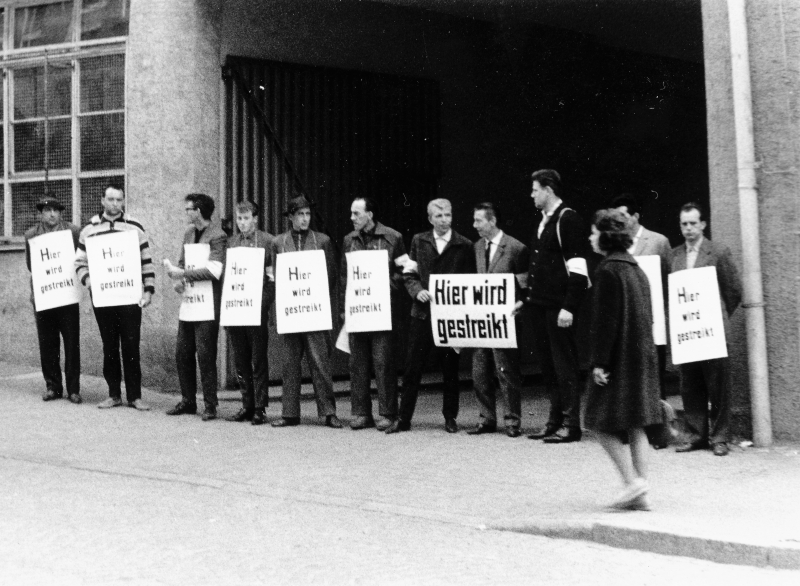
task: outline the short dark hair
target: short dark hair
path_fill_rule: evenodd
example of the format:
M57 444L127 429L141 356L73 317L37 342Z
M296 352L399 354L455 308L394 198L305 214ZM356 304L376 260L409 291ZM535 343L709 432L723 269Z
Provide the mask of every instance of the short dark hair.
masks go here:
M193 204L195 208L199 210L203 219L206 220L210 220L215 208L215 201L209 196L202 193L190 193L185 197L185 201Z
M477 211L484 211L487 220L495 219L496 223L500 223L500 216L498 208L491 202L483 202L476 205L473 209L473 213Z
M596 211L593 221L593 225L600 233L598 240L598 247L605 252L625 251L632 245L633 241L628 229L627 219L621 212L615 209L604 209Z
M364 202L365 206L365 212L371 212L375 213L376 209L376 203L374 199L370 197L366 196L355 196L352 201L354 202L360 200Z
M103 190L103 194L105 194L105 190L112 189L120 192L125 196L124 184L121 181L111 180L106 182Z
M241 200L235 205L236 212L241 213L245 213L249 211L255 218L257 216L260 208L256 203L251 200Z
M536 181L543 187L550 187L556 196L561 197L562 191L562 183L560 175L558 172L552 169L541 169L532 173L531 178L531 182Z
M614 198L611 203L610 207L613 208L626 207L629 215L641 214L641 210L639 202L635 195L628 193L624 193Z
M684 212L695 210L699 212L700 216L700 220L703 221L705 212L702 206L698 203L693 201L687 203L683 205L680 209L679 215Z

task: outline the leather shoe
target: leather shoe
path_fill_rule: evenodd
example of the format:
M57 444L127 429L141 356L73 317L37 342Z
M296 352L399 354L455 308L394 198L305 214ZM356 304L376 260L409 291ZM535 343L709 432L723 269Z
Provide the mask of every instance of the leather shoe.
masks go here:
M537 440L552 436L559 430L559 428L548 424L543 428L528 435L527 436L528 439Z
M409 431L411 427L410 422L405 422L400 419L395 420L391 426L385 430L385 434L391 434L401 432Z
M326 416L324 425L331 428L335 429L339 429L343 428L343 424L335 414Z
M721 442L713 445L713 454L716 456L727 456L729 453L729 448L726 442Z
M165 412L168 415L173 416L187 414L196 414L197 410L197 405L193 403L189 403L182 400L171 409Z
M99 409L107 409L122 406L122 402L121 398L117 397L110 397L97 405Z
M63 397L63 394L52 390L47 390L42 396L43 401L50 401L60 399Z
M251 424L255 426L265 424L267 420L264 409L256 409L251 418Z
M281 417L271 423L271 426L276 428L298 426L300 423L300 417Z
M83 401L81 396L77 393L73 393L68 396L68 400L72 403L77 405L78 404L82 404Z
M520 436L521 432L519 428L513 427L507 427L506 430L506 435L511 438L515 438Z
M241 422L248 421L252 420L254 415L253 411L243 408L241 408L237 413L231 416L225 417L226 421L235 422Z
M375 427L375 421L370 417L364 416L360 416L355 418L350 422L350 426L352 430L359 430L368 428Z
M216 407L212 406L206 406L206 407L201 417L202 421L209 421L217 419L217 414Z
M381 416L376 422L375 426L378 431L385 431L394 423L393 419L386 418Z
M678 453L682 453L694 451L707 449L707 445L706 442L700 441L694 442L684 442L677 445L675 451Z
M455 418L446 418L444 428L447 433L457 433L459 429Z
M481 422L474 429L466 431L468 435L478 435L491 433L495 433L497 429L496 427L496 423L489 423Z
M578 428L561 428L554 434L543 439L543 443L556 444L579 442L582 437L582 431Z
M150 406L144 402L141 398L129 402L128 405L133 408L139 411L150 411Z

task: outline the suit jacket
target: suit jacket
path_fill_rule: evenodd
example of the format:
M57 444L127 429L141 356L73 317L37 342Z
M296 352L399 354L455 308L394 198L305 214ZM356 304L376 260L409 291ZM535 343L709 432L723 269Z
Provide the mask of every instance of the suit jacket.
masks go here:
M704 238L697 256L694 268L700 268L710 266L716 267L722 307L724 311L722 312L726 334L729 333L729 318L740 304L742 296L742 287L737 268L733 262L732 256L729 248ZM684 243L672 249L671 269L673 273L687 268L686 261L686 247Z
M667 238L664 235L654 232L642 227L642 233L637 242L632 256L640 256L657 255L661 258L662 272L664 276L670 272L672 253L672 249Z
M228 237L219 226L212 224L206 227L197 243L207 243L210 247L209 264L219 265L219 276L215 275L208 267L203 267L185 271L184 278L188 281L200 281L211 280L214 296L215 318L219 320L219 309L221 301L222 285L221 277L223 276ZM185 232L179 258L179 267L185 269L185 244L195 244L195 226L189 226Z
M450 240L439 255L433 231L429 230L415 235L412 240L409 254L409 258L417 263L417 271L403 274L406 288L413 301L411 316L420 319L425 319L429 317L429 303L420 302L416 297L419 292L429 288L429 279L431 274L471 274L476 272L475 259L473 252L473 243L452 229Z
M516 299L519 300L526 284L529 266L529 248L516 239L504 233L487 270L485 259L486 240L481 238L474 245L476 267L479 274L490 273L496 274L511 273L516 276Z

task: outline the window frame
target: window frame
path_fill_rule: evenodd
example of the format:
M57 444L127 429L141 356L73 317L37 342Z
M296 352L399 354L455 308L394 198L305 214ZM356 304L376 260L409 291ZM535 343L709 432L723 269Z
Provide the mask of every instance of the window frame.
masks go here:
M13 233L13 207L12 186L16 184L44 181L46 171L15 171L13 110L14 104L14 75L17 70L44 66L46 61L67 62L71 64L71 110L69 116L61 115L49 119L71 119L71 165L69 169L47 170L47 181L72 181L71 208L72 222L81 225L81 180L109 176L121 177L127 185L127 136L128 132L127 89L127 36L80 41L83 0L73 0L72 42L13 49L16 8L22 8L61 3L65 0L0 0L0 8L4 14L2 30L2 50L0 54L0 65L2 72L2 131L4 169L0 179L3 196L3 221L0 225L0 251L24 248L24 235ZM120 113L124 116L123 131L123 168L81 171L81 143L80 126L82 118ZM81 63L83 59L121 54L124 59L123 107L118 109L81 112Z

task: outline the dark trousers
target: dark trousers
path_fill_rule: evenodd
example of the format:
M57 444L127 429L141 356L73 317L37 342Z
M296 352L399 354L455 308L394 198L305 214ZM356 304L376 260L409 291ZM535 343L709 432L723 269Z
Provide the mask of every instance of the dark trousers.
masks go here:
M79 394L80 390L80 344L79 340L80 328L79 305L76 303L66 306L35 312L35 316L39 346L42 371L47 389L63 396L62 373L60 363L60 355L61 339L63 338L64 347L66 386L68 395Z
M141 398L140 336L142 311L138 305L117 306L94 308L94 312L100 333L103 347L103 374L109 388L109 397L121 398L121 387L123 368L127 401L131 402Z
M521 420L521 384L520 361L518 349L501 349L479 348L474 350L473 359L473 385L480 408L481 419L488 424L496 423L496 389L499 387L505 405L504 420L506 427L519 428Z
M667 396L666 382L665 378L666 372L666 355L667 345L656 345L659 368L659 382L661 390L661 398L666 400Z
M336 414L335 398L333 388L331 358L332 350L330 332L325 331L283 334L282 375L283 380L282 401L282 417L287 418L300 418L301 362L304 354L309 364L315 396L318 416L323 417Z
M218 403L217 398L217 346L219 326L217 321L201 321L195 322L179 321L178 333L176 347L176 363L183 400L191 405L196 403L197 384L196 375L198 361L200 366L200 376L205 407L216 407Z
M534 345L541 367L544 380L548 388L551 402L548 426L580 429L580 377L578 353L575 338L575 324L568 328L558 328L557 320L560 309L532 305L530 312L534 334Z
M729 441L730 413L729 391L730 383L729 358L722 358L679 365L680 375L680 386L684 410L684 420L690 442L724 443ZM712 405L709 413L709 401ZM714 419L710 425L709 419Z
M379 414L384 418L395 419L397 414L397 384L394 355L393 331L383 331L379 332L349 333L351 389L351 414L355 417L372 417L372 403L370 393L370 362L374 368L378 392Z
M453 348L435 347L433 338L430 318L422 319L411 317L408 334L408 351L405 371L403 379L399 416L402 421L410 423L415 410L423 368L429 356L433 352L436 360L440 363L443 376L443 402L442 413L445 419L457 418L459 410L459 381L458 376L459 356Z
M242 396L242 407L249 412L265 409L268 405L269 378L268 363L268 339L269 333L268 324L262 315L262 326L236 326L227 328L232 349Z

